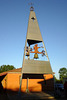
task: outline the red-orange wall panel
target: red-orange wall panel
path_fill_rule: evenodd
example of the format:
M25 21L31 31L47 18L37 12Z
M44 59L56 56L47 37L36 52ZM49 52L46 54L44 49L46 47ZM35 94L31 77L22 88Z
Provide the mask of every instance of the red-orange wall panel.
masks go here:
M51 81L52 78L53 80L53 75L49 74L44 74L44 77L47 82L46 83L48 84L45 85L44 79L38 79L40 78L36 79L28 79L28 88L30 92L41 92L43 89L43 87L45 91L45 89L48 90L54 88L53 85L54 84L52 79ZM8 90L17 91L19 90L20 82L20 78L21 74L17 73L8 73L7 76L6 83L4 79L3 80L3 84L4 82L3 87L4 87ZM27 83L27 79L22 79L22 82L21 91L25 92L26 91Z

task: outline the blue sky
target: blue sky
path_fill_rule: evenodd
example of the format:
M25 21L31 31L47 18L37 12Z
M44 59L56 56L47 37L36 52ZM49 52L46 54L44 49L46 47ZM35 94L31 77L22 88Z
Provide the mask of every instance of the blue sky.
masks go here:
M13 65L17 68L20 68L22 65L23 55L25 43L27 30L29 14L30 12L30 5L27 4L31 2L35 3L34 4L34 7L36 15L40 29L42 35L47 51L50 61L53 70L56 74L57 79L58 77L58 72L60 68L65 67L67 68L67 0L0 0L0 66L4 64L8 65Z

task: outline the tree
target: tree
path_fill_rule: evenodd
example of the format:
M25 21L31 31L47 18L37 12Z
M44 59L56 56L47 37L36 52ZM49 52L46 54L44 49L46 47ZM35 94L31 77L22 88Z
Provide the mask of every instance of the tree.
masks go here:
M16 68L12 65L3 65L1 66L0 67L0 73L7 71L14 69Z
M62 81L56 78L54 74L54 82L57 83L62 83Z
M64 66L63 68L60 68L59 72L60 80L63 81L63 78L67 77L67 70Z

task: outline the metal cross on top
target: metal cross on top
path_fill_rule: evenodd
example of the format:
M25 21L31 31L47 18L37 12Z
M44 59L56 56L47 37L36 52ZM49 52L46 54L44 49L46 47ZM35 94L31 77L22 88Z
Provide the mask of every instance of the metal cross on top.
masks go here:
M33 3L29 3L30 6L31 4L30 11L34 11L34 7L33 6L34 4Z

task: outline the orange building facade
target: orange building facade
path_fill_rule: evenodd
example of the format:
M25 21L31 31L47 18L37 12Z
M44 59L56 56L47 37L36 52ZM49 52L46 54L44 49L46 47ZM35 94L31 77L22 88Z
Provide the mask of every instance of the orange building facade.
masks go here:
M38 74L24 74L23 77L22 81L21 92L26 92L27 86L28 84L28 88L30 92L36 92L49 91L53 91L54 89L54 82L53 75L51 74L43 74L45 75L41 74L37 75ZM1 78L1 83L4 89L14 91L19 91L20 81L20 79L21 73L17 71L20 69L14 69L16 70L12 70L10 73L10 71L6 73L8 74L4 75L4 78L3 75L0 75L0 79L2 76L3 78L2 80ZM27 79L28 77L28 81Z

